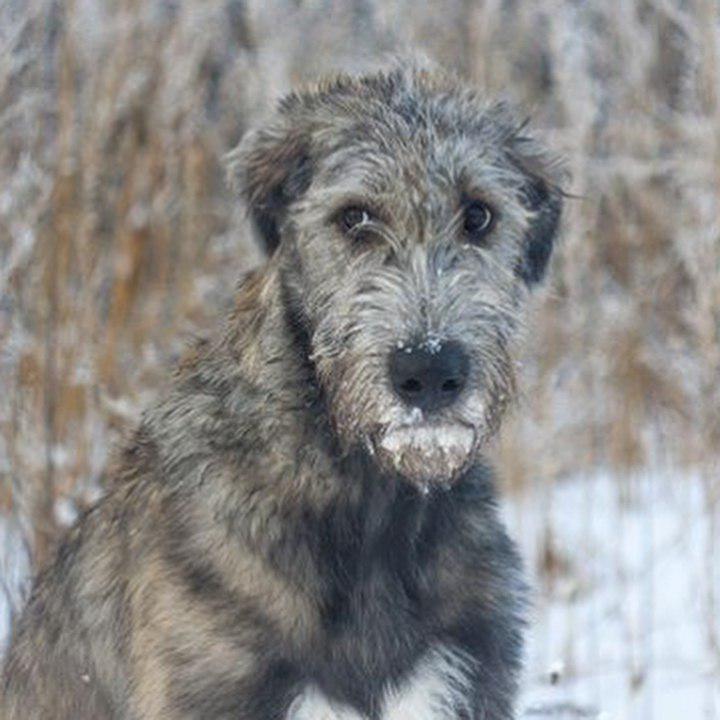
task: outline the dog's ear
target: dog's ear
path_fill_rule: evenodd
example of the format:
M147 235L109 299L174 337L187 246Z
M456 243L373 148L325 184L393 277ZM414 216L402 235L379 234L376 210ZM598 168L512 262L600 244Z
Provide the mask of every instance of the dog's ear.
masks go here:
M283 115L268 126L248 133L227 157L227 166L230 183L240 194L246 203L262 244L268 255L272 254L280 244L282 224L288 204L300 197L309 186L312 176L308 135L299 128L293 128Z
M521 191L522 202L532 215L531 223L524 239L523 253L518 263L516 271L529 287L543 280L552 252L559 226L563 203L562 192L542 177L529 177Z
M558 159L550 156L543 147L523 132L528 122L524 121L511 133L508 150L510 162L520 171L523 177L519 193L521 202L530 215L530 224L524 239L522 255L516 267L517 274L529 287L541 281L545 275L558 232L563 205L564 194L561 187L567 180L567 174Z

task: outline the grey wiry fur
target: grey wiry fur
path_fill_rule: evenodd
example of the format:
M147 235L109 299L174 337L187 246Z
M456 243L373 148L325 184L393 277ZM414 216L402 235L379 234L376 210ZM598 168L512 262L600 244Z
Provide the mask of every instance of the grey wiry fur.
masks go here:
M108 495L70 530L53 564L37 580L27 608L17 624L3 675L3 720L162 720L187 719L280 720L306 696L372 719L414 712L422 718L510 719L519 664L523 590L515 552L496 517L492 479L479 457L484 442L495 430L514 389L513 349L530 288L544 273L561 208L554 166L504 105L488 103L443 73L410 66L359 79L344 78L286 99L268 125L247 137L231 156L231 171L271 255L268 264L242 283L226 332L194 349L161 402L147 413L116 468ZM461 343L469 356L469 381L456 403L429 415L406 406L394 392L388 377L388 355L405 346L441 347ZM463 208L468 198L479 198L494 210L494 226L481 243L470 242L463 229ZM337 218L348 205L367 209L365 226L344 230Z

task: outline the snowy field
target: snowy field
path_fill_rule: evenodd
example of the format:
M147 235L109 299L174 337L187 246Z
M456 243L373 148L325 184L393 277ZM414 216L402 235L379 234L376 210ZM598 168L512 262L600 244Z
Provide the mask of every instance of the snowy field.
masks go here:
M713 515L709 509L711 484L697 477L676 478L666 473L640 475L624 481L604 475L535 488L510 504L507 518L529 564L534 566L536 599L528 658L528 672L524 705L531 709L527 717L539 717L531 710L551 705L576 709L574 713L541 716L562 718L585 717L607 720L718 720L720 716L720 650L718 643L720 583L718 507Z
M639 475L624 481L606 474L536 487L505 504L507 520L532 572L535 597L523 708L527 720L585 718L600 720L718 720L720 716L720 655L718 645L720 570L717 555L717 507L714 525L708 494L711 484L692 476L679 480L666 473ZM17 533L7 523L0 526L2 552L0 584L5 591L0 614L0 643L7 638L9 611L7 593L16 599L26 574L25 554Z

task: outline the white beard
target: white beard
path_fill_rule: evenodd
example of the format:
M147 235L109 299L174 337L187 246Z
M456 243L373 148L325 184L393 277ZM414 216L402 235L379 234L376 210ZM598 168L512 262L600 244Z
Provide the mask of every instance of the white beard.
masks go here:
M434 482L449 483L467 463L472 453L475 443L475 433L470 428L460 425L441 424L435 425L422 423L390 427L381 438L377 450L378 454L384 462L409 479L422 486L426 486Z

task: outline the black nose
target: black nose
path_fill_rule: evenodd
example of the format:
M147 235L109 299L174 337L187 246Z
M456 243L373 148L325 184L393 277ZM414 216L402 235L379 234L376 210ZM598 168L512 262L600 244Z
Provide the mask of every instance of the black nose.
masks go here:
M408 404L424 411L437 410L450 405L456 400L466 385L469 368L468 356L458 342L424 343L413 347L399 348L392 353L390 359L390 377L395 392Z

